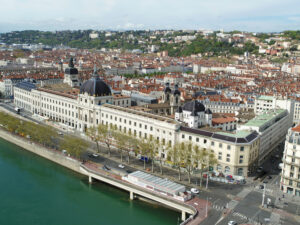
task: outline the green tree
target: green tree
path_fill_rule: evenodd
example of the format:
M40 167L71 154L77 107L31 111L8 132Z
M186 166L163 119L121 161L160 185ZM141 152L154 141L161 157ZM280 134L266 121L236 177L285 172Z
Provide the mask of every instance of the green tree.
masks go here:
M99 144L100 138L98 130L96 127L91 127L86 130L87 137L88 135L91 139L91 140L95 142L97 147L97 151L98 153L100 152L100 148Z
M100 141L106 144L108 151L108 156L112 155L111 154L111 146L113 141L112 132L113 127L109 128L108 126L101 124L100 124L97 129L98 129L98 136Z
M79 138L67 135L65 135L63 140L61 144L61 150L65 150L71 155L75 157L80 159L82 152L88 147L88 143L85 141Z

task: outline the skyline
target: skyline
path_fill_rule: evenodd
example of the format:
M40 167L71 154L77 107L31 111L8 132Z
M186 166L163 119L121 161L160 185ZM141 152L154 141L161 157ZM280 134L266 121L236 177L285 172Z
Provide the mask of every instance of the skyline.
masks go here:
M181 29L206 29L215 30L224 29L224 31L237 30L255 32L279 32L285 30L292 30L299 29L300 25L300 15L299 11L300 3L295 0L253 0L249 2L241 2L237 0L212 0L208 2L202 0L198 1L190 0L183 1L173 0L169 0L157 1L159 0L145 1L131 0L126 2L119 0L92 0L87 3L82 0L66 0L62 2L55 0L51 1L47 0L40 1L36 0L12 0L8 2L0 1L0 32L8 32L18 30L41 30L45 31L91 29L98 30L115 30L172 29L176 30Z

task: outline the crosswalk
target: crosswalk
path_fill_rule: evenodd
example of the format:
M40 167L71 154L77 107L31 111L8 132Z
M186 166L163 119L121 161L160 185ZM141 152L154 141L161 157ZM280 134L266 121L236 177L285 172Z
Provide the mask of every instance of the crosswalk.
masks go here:
M211 206L213 207L212 208L218 211L220 211L224 210L224 206L219 205L215 204Z

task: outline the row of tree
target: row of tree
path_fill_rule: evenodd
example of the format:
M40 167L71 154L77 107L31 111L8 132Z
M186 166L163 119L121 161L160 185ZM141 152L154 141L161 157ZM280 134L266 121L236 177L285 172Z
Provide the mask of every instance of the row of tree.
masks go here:
M190 183L191 181L191 174L199 170L200 172L201 185L203 176L203 172L214 166L218 162L212 150L200 148L198 145L194 145L190 142L177 143L173 145L162 143L153 138L140 138L128 133L118 130L116 126L110 126L110 127L101 124L97 127L88 128L86 133L96 144L98 152L101 152L99 141L105 144L107 148L107 153L110 157L112 145L116 147L120 154L121 163L123 162L124 154L127 154L127 163L130 164L130 155L139 155L144 158L144 169L146 169L146 156L151 162L151 171L154 172L154 163L155 161L159 163L160 173L163 174L163 164L167 162L171 163L173 167L178 169L178 179L181 180L181 175L182 171L186 171ZM166 152L167 157L163 157L162 151Z
M63 149L67 150L68 154L80 159L82 153L88 146L87 142L79 138L67 135L62 137L58 135L58 134L52 127L35 123L34 122L22 120L3 112L0 112L0 123L2 127L10 132L23 137L29 139L34 142L38 143L46 147L50 148L63 150Z

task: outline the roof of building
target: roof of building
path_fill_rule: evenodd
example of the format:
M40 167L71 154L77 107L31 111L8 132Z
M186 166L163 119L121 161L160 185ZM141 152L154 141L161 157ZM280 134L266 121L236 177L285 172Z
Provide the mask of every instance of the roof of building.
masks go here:
M154 187L159 190L169 193L171 193L176 194L174 193L185 191L185 186L174 182L167 179L165 179L140 171L136 171L134 172L129 174L128 176L131 176L137 178L138 180L148 184Z
M77 68L74 67L73 58L70 58L69 65L69 67L65 69L65 73L68 74L72 74L70 75L77 74L78 74L78 72Z
M261 95L258 99L259 100L272 100L275 98L272 96Z
M99 97L100 96L110 96L111 94L111 90L109 86L101 79L100 79L98 74L97 73L97 69L95 66L94 71L94 72L89 80L85 81L80 88L80 93L82 94L87 93L91 96Z
M27 81L22 82L18 83L17 83L15 87L20 88L25 90L30 91L33 89L36 89L37 88L35 84L31 82Z
M196 116L198 112L204 112L205 110L205 106L203 104L196 100L192 100L194 101L187 102L187 103L183 105L182 110L192 112L192 115Z
M276 109L274 110L270 110L258 115L254 118L248 121L244 126L253 126L260 127L262 126L273 119L273 118L277 116L287 110L283 109Z
M220 140L229 142L241 144L244 143L248 143L252 141L257 138L259 134L255 131L240 131L237 133L217 132L212 132L201 129L198 129L181 126L183 127L179 128L183 131L196 134L203 136L209 137Z
M293 130L291 131L300 132L300 124L299 124L291 129Z

